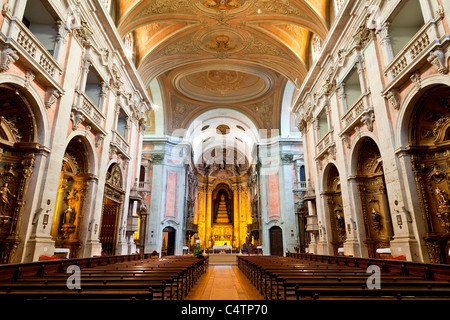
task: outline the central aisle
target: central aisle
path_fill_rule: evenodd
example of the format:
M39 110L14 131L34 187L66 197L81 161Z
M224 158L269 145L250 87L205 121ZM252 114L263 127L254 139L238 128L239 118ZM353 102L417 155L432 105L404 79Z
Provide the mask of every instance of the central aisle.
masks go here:
M236 265L210 265L206 273L199 280L185 299L188 300L264 300L263 296L259 293L239 269Z

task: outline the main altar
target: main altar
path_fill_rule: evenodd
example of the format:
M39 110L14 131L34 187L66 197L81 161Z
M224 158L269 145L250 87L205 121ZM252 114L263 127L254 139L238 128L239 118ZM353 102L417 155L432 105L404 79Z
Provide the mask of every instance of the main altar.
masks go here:
M214 250L215 253L224 251L228 253L231 249L240 248L245 243L247 235L247 227L251 222L251 216L250 205L246 183L240 183L229 181L226 183L218 183L212 186L201 188L201 182L199 186L198 203L198 235L201 242L201 246L203 250Z

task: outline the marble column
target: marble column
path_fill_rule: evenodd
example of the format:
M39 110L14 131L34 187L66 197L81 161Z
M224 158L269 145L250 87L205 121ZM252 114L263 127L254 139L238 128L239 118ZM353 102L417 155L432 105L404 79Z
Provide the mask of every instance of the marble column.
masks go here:
M159 253L161 249L160 246L162 234L161 227L161 223L163 211L164 187L164 153L153 153L151 155L153 162L152 190L151 197L150 213L147 220L148 224L147 233L147 237L145 241L144 253L150 253L155 250Z

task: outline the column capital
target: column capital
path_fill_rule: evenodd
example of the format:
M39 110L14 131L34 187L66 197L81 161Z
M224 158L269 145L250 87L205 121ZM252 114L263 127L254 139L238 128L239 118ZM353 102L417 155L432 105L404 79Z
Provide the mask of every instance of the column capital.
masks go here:
M282 153L281 158L283 165L288 165L292 164L293 158L293 154L291 153L285 153L287 154L283 154Z
M163 153L154 153L152 154L151 155L152 159L154 164L162 164L165 154Z

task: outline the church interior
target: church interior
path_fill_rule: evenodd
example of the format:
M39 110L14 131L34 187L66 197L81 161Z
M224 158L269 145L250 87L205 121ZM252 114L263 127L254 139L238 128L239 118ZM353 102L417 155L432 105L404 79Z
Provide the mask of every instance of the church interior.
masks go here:
M349 300L450 300L450 23L450 1L437 0L67 0L0 0L0 285L0 296L4 301L41 300Z

